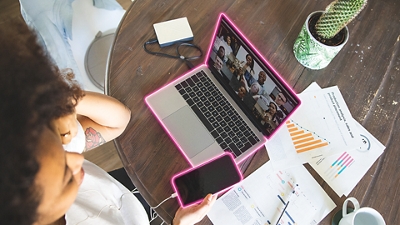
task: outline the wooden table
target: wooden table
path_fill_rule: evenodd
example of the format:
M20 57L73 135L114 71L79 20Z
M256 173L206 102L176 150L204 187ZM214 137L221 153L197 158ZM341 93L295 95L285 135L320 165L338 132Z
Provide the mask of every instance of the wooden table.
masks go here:
M387 147L385 152L374 164L350 195L356 197L362 206L373 207L381 213L388 224L398 224L400 220L400 157L398 144L400 135L400 122L399 118L400 96L400 3L396 0L375 1L371 0L361 14L349 25L350 39L338 55L325 69L314 71L305 68L297 62L292 52L293 44L306 18L311 12L324 9L331 0L316 1L312 0L288 0L284 1L262 0L243 1L237 0L199 1L182 1L136 0L126 13L117 31L115 42L111 51L106 82L106 89L108 94L120 100L132 110L132 118L126 130L116 141L118 152L125 167L133 182L150 205L155 206L174 192L169 182L173 174L189 167L189 165L144 103L144 97L188 70L187 66L181 61L149 55L143 49L143 42L156 37L151 24L181 17L187 17L194 33L194 42L204 50L208 48L214 26L220 12L225 12L249 38L298 94L305 89L311 82L316 81L321 87L338 86L354 118L359 122ZM329 225L333 214L340 209L345 197L339 198L321 178L308 166L309 170L338 206L338 207L320 223ZM170 222L179 206L175 199L167 201L156 211L165 221ZM261 149L256 155L245 173L247 175L268 160L266 149ZM206 217L200 224L212 224ZM204 57L194 62L196 66L203 61Z

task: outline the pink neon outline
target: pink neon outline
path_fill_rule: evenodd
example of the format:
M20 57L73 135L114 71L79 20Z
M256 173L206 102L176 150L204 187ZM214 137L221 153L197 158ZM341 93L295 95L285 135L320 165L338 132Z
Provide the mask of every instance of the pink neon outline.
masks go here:
M234 186L236 184L243 180L243 176L235 161L235 160L232 154L228 152L225 152L225 153L210 159L203 163L195 167L193 167L178 173L174 175L171 179L171 184L173 188L175 193L177 193L177 196L179 204L184 208L198 203L202 201L204 199L201 199L187 205L184 205L175 183L175 179L194 170L206 165L216 160L225 156L229 156L231 159L238 174L240 178L239 181L224 189L216 193L211 193L214 195L224 192L228 190Z
M172 83L174 83L178 80L195 70L204 65L208 67L207 63L214 43L214 38L218 30L219 26L218 26L221 22L222 18L225 18L228 22L239 35L244 38L244 40L255 52L255 53L267 66L275 74L277 78L288 90L297 100L298 104L284 119L275 129L272 135L268 138L271 139L295 111L299 108L301 104L301 100L297 96L297 95L294 91L280 75L264 57L260 53L254 46L233 22L229 19L225 13L220 13L215 28L214 32L211 39L207 54L204 62L181 76L169 82L165 85L161 87L157 90L150 94L145 97L145 103L150 109L152 113L157 119L167 133L181 152L181 153L185 158L188 163L193 167L193 165L189 158L168 129L154 111L154 109L148 104L147 98L155 94L168 86ZM255 148L252 152L249 152L248 156L245 157L236 163L239 163L245 160L254 154L266 143L268 139L264 136L263 135L264 142L257 146Z

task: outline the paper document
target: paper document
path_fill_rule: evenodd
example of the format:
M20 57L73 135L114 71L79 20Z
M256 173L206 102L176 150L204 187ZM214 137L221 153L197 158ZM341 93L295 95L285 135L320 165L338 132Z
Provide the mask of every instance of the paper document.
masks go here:
M309 173L303 166L294 167L287 169L274 171L270 162L268 162L261 167L218 199L209 213L208 216L214 225L252 225L271 224L275 225L290 197L290 204L288 205L281 218L279 224L283 225L296 224L308 225L317 224L337 206L334 203ZM294 195L289 194L295 189ZM294 189L297 184L298 186Z
M360 134L359 137L359 144L356 148L347 150L337 154L311 162L310 164L335 192L340 196L344 195L348 196L349 194L366 173L381 154L383 153L385 146L383 145L362 126L357 122L355 121Z
M284 168L289 166L308 162L316 171L339 196L343 195L348 196L350 193L377 159L383 152L386 147L382 144L361 125L351 117L350 119L346 114L346 121L353 120L354 127L351 128L352 133L355 138L351 145L337 149L336 153L327 155L326 153L324 157L318 157L305 159L301 157L301 154L296 154L292 144L288 144L289 137L286 137L282 134L275 136L270 142L266 144L268 153L275 168ZM323 89L314 82L301 94L308 93L314 94ZM311 115L310 118L315 119Z
M352 149L356 147L358 139L358 132L356 126L349 110L337 86L321 89L315 82L312 85L299 95L302 101L302 105L298 110L275 135L271 140L267 141L266 146L269 156L275 168L284 168L290 165L298 165L323 158L332 155L342 152L345 149Z
M370 168L377 159L383 152L385 148L381 143L360 124L353 119L356 126L356 130L354 133L357 138L356 146L354 148L344 149L339 153L323 158L308 162L339 196L345 195L347 197L354 188ZM306 91L321 89L316 83L313 83Z

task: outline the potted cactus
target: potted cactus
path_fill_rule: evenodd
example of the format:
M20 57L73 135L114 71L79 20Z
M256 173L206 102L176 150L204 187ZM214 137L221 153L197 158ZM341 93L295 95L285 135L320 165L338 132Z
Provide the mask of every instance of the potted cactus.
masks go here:
M349 33L346 25L352 21L361 11L365 6L368 0L335 0L323 11L317 11L310 14L307 18L300 33L295 42L293 49L296 59L304 66L314 70L325 68L347 42L349 35Z

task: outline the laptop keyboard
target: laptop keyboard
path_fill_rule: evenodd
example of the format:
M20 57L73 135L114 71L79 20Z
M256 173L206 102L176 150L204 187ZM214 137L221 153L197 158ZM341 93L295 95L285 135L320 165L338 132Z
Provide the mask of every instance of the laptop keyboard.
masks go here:
M214 84L203 71L201 71L196 74L183 81L175 86L185 100L210 132L222 149L232 152L237 157L259 141L256 135L251 130L241 117Z

